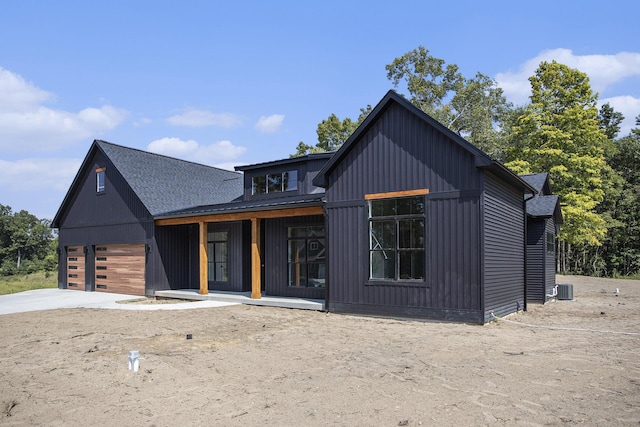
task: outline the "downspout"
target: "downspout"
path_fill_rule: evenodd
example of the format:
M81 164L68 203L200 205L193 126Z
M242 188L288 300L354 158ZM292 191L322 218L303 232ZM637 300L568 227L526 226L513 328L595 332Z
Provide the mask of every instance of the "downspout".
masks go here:
M527 293L528 283L528 268L527 245L528 232L527 221L527 214L526 203L535 197L535 193L531 193L531 197L524 199L523 203L524 207L523 212L524 210L524 311L527 311L527 303L528 297Z

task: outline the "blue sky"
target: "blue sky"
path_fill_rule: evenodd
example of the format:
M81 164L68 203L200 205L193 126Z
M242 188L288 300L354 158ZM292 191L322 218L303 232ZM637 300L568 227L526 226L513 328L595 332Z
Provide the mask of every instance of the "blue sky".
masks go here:
M479 71L496 79L514 104L526 103L530 88L527 80L541 61L555 59L589 74L594 91L626 116L622 134L628 133L640 111L640 4L636 1L490 1L280 1L113 1L109 2L5 0L0 15L0 155L0 204L52 219L94 138L225 168L289 157L300 140L314 145L317 124L332 113L356 119L360 108L376 104L393 85L386 77L385 64L422 44L434 55L458 66L467 78Z

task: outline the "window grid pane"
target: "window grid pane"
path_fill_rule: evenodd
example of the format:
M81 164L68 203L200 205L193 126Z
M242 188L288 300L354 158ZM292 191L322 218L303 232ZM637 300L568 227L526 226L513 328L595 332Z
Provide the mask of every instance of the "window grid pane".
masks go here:
M426 263L425 240L425 200L424 196L376 200L370 201L370 279L395 280L425 280Z
M265 194L266 192L266 177L264 176L256 176L252 178L252 194L256 195L257 194Z

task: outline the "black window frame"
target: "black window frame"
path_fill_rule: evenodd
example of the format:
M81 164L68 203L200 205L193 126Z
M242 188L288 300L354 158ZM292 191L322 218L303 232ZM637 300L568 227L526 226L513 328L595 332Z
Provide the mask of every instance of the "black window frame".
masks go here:
M425 284L427 279L427 230L426 195L414 195L412 196L380 198L368 200L369 216L368 230L369 234L368 265L368 283L400 283ZM407 275L407 266L409 270Z
M326 230L324 225L315 225L294 225L287 227L287 287L291 289L326 289ZM299 253L293 256L292 251L294 242L302 245L296 247L304 250L303 255L305 259L301 261L298 257ZM292 277L292 271L296 271L298 274ZM304 229L304 233L300 232Z
M267 173L253 176L251 179L251 192L252 196L283 193L297 191L299 187L298 178L298 169L293 169L284 171Z
M209 230L207 234L207 253L208 281L210 282L223 283L229 283L229 231L225 229L223 230ZM216 257L219 248L222 243L224 246L224 261L219 261ZM223 239L215 237L224 233L225 238ZM222 271L222 277L218 277L218 271ZM218 270L217 266L222 266L223 270Z
M545 237L546 253L553 254L555 254L555 233L551 232L546 232Z

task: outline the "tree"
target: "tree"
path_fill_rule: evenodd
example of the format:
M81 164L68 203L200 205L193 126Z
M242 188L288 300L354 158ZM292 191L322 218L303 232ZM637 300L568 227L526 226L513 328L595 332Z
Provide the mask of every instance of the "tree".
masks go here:
M609 164L619 175L623 177L621 190L609 204L609 208L607 212L615 223L611 228L609 238L605 245L605 258L607 270L611 273L625 275L640 274L640 218L638 214L640 210L640 127L632 130L631 134L616 141L617 150L608 159ZM636 124L640 126L640 115L636 120Z
M9 206L0 205L0 274L12 274L22 272L32 272L44 268L45 259L51 256L51 252L55 253L55 249L51 245L54 237L48 220L41 220L24 210L13 214ZM49 259L47 265L52 264Z
M600 126L603 130L605 134L610 140L614 140L617 136L620 130L620 125L624 118L623 114L614 110L609 103L604 103L601 107L599 111L599 118Z
M549 172L552 186L561 197L565 222L560 235L561 241L573 245L600 245L606 233L606 222L595 208L603 201L605 193L609 188L610 177L615 174L607 164L605 158L605 148L609 140L600 126L596 105L597 95L593 94L586 74L553 61L541 63L533 76L529 78L532 88L531 102L520 115L510 135L510 144L505 150L506 165L518 173L530 173Z
M317 128L318 142L314 147L301 142L297 145L296 152L290 157L296 157L314 153L328 152L338 150L357 128L366 118L373 108L368 104L366 108L361 108L359 117L356 121L346 118L341 120L333 113L326 119L319 123Z
M496 124L503 120L512 107L508 102L494 80L481 73L477 73L473 78L467 79L458 71L458 66L454 64L445 65L445 60L431 56L422 45L415 49L402 55L386 66L387 76L393 83L396 88L404 81L411 102L444 125L494 157L499 157L502 145L501 133L496 129Z

